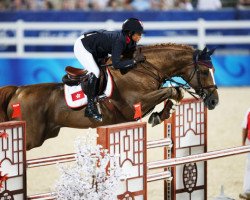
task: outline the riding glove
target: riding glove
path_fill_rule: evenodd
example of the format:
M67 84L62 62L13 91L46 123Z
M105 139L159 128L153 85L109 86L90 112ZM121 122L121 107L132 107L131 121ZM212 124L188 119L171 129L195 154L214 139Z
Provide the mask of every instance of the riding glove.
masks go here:
M146 58L143 54L140 54L136 55L134 59L135 63L138 63L145 62Z

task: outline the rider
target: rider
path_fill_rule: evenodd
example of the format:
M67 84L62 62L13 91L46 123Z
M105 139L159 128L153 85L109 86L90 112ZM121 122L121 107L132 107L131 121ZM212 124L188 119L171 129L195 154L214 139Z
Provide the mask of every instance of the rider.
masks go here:
M99 66L101 62L107 58L108 54L112 54L112 64L114 68L119 69L132 68L138 63L145 61L145 57L141 54L136 55L135 58L131 59L121 60L122 55L130 52L135 50L137 43L141 38L143 31L143 26L141 21L135 18L130 18L123 22L122 31L111 31L101 30L89 32L82 35L77 39L74 45L74 52L75 56L88 72L89 73L89 77L87 85L87 89L85 92L88 98L88 103L87 107L85 111L85 116L92 118L98 121L102 121L102 116L99 112L95 103L97 89L97 85L100 74Z

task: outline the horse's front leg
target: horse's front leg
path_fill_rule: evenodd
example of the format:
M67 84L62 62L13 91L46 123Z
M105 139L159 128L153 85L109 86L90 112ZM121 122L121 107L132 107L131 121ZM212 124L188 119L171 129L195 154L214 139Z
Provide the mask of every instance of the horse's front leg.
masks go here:
M150 117L149 118L148 122L154 126L159 124L166 119L168 119L171 115L171 114L174 110L174 103L171 99L176 100L174 101L179 102L183 99L184 95L183 89L179 88L164 88L158 91L159 92L158 94L159 96L162 92L166 92L165 93L168 97L164 96L167 97L163 100L157 103L158 104L167 99L168 99L164 105L164 107L162 111L152 113ZM157 100L156 96L150 96L153 97Z
M159 124L165 120L166 119L168 119L175 110L175 105L173 101L168 99L167 98L165 105L164 103L164 108L159 112L155 112L151 114L149 118L148 123L150 123L152 126L153 127Z
M154 105L158 105L159 104L165 100L167 99L171 99L176 101L179 102L183 99L184 95L184 90L182 88L178 87L165 87L160 89L149 93L143 97L143 100L146 102L152 102L153 99L154 101Z

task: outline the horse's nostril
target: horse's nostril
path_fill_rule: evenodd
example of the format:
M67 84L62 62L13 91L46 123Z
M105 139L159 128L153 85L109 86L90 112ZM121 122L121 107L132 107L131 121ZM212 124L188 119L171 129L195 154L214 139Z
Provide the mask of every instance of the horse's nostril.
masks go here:
M212 99L211 102L211 103L213 106L217 105L218 101L216 99Z

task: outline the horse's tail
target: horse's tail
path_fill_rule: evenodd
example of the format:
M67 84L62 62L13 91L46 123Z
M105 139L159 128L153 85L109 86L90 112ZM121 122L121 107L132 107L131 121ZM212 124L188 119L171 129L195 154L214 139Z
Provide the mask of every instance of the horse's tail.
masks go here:
M8 121L7 111L8 105L13 95L16 91L18 87L14 86L7 86L3 87L0 87L0 122Z

